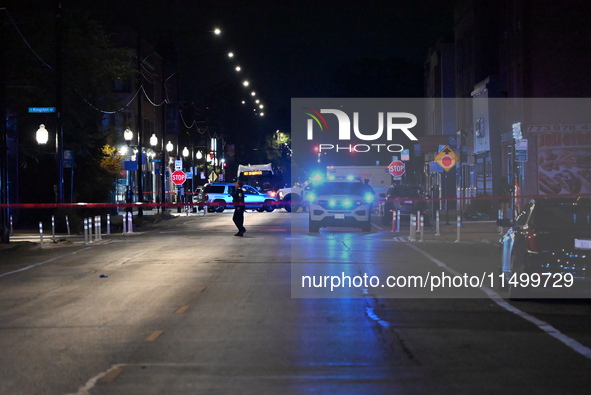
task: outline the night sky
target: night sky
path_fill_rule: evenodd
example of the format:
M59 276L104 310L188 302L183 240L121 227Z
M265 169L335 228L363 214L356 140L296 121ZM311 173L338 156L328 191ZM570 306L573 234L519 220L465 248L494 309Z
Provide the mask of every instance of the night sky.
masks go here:
M267 106L267 122L275 122L278 129L289 129L289 106L291 97L327 97L408 96L407 91L397 89L396 82L384 83L377 75L372 78L370 74L390 73L394 70L403 75L411 66L416 68L412 87L422 93L422 68L429 46L434 44L441 35L451 36L453 23L453 1L422 0L368 1L354 3L330 1L201 1L179 0L157 2L141 0L82 2L93 14L114 25L127 25L137 29L145 36L160 43L160 52L177 57L184 99L190 101L220 83L240 83L241 78L247 77ZM229 50L236 52L236 62L244 69L239 79L226 55ZM224 31L222 36L215 37L210 30L218 26ZM366 69L369 75L363 76Z
M221 85L235 85L239 90L242 79L247 78L267 107L265 122L268 128L289 130L290 98L295 97L407 97L422 94L423 65L429 48L442 36L452 37L454 0L409 0L348 2L326 1L275 1L123 0L61 0L65 15L74 8L85 10L91 18L98 20L110 30L126 27L134 29L157 46L158 52L175 63L174 68L180 80L181 101L193 102ZM54 9L57 0L5 0L4 5L15 18L28 19L34 11ZM230 62L226 55L230 49L237 54L235 62ZM220 37L211 32L215 26L224 30ZM233 70L237 62L244 71L239 75Z

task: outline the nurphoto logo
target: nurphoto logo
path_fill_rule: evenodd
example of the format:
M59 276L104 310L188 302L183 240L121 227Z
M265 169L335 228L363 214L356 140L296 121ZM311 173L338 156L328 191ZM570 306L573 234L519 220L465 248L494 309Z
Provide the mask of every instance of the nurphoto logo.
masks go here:
M377 112L377 131L369 133L367 130L362 131L360 127L360 117L359 112L352 112L353 122L348 114L341 110L333 109L320 109L320 111L305 107L309 111L305 113L310 117L307 121L307 140L313 140L315 125L321 132L325 131L329 131L329 125L326 118L321 114L331 114L335 116L338 123L338 141L350 141L353 134L355 138L364 141L376 141L382 138L385 130L386 134L386 139L389 143L393 140L394 132L399 131L403 132L406 137L412 141L418 141L417 137L409 130L417 125L417 118L414 114L407 112ZM390 152L400 152L404 149L402 145L398 144L351 144L347 145L319 144L319 151L333 150L337 151L361 152L378 151L384 149Z

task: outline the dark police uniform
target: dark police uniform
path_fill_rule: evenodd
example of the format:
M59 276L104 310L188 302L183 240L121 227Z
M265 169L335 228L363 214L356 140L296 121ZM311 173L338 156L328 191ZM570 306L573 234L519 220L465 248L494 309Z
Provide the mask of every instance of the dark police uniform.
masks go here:
M127 204L133 203L133 193L130 188L129 186L128 186L125 193L125 200ZM129 207L126 207L126 212L131 212L133 211L131 206L127 206Z
M233 221L238 229L238 233L234 236L242 236L247 229L243 226L244 220L244 213L245 209L244 202L245 197L243 188L236 188L232 195L234 208Z

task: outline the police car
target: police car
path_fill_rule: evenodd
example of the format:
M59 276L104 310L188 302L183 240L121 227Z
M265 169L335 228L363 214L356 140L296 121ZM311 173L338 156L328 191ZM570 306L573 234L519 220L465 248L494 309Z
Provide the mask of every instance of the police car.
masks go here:
M325 181L312 183L311 189L304 194L309 204L309 232L318 232L321 227L358 227L367 232L371 231L371 215L374 198L374 192L359 179L351 177L328 177Z
M232 201L232 194L234 193L235 187L233 183L213 183L205 186L198 200L207 204L209 212L222 212L227 208L233 208ZM256 210L260 212L266 211L271 213L274 209L278 199L270 194L260 192L248 185L243 186L245 194L245 203L246 209Z

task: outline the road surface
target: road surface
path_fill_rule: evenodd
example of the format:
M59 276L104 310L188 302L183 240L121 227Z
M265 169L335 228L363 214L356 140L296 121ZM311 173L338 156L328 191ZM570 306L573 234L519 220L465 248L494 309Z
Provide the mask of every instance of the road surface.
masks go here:
M359 394L588 393L591 382L591 304L586 301L537 300L510 302L499 288L477 287L456 293L442 288L442 293L419 290L394 297L390 288L361 286L343 289L302 288L301 276L372 276L383 281L390 275L405 276L421 273L476 276L497 271L498 247L476 241L457 243L430 241L419 244L376 227L369 234L353 229L324 229L318 234L307 233L306 213L246 213L246 236L236 238L230 210L220 214L182 216L130 235L112 235L93 245L78 244L41 250L37 247L0 252L0 394Z

